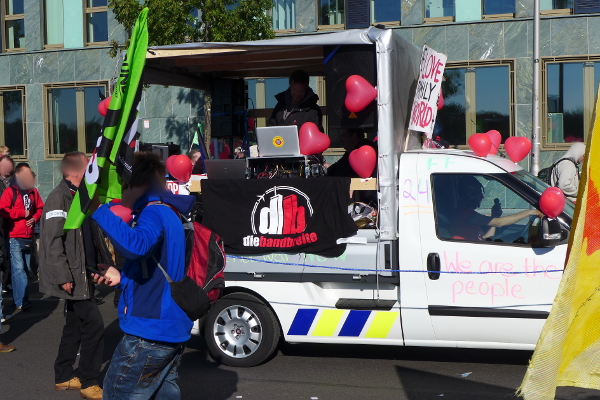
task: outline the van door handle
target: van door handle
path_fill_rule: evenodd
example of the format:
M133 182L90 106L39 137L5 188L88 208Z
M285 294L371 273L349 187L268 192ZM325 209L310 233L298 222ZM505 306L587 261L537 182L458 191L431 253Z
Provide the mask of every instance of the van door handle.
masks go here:
M437 253L429 253L427 257L427 267L429 279L433 280L437 280L441 277L439 272L441 271L439 254Z

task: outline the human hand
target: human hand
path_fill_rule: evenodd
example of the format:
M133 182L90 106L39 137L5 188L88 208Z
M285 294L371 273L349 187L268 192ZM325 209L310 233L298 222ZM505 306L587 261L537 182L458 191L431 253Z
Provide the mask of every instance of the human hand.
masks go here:
M530 216L535 216L541 218L543 218L545 216L544 213L539 210L535 209L531 209L529 213Z
M61 287L66 293L71 294L72 294L73 288L73 282L69 282L61 285Z
M35 218L31 218L26 221L26 226L31 227L33 227L36 223L37 222Z
M119 284L121 275L119 271L115 268L111 266L104 264L97 264L100 274L92 274L93 281L99 284L104 284L113 287Z

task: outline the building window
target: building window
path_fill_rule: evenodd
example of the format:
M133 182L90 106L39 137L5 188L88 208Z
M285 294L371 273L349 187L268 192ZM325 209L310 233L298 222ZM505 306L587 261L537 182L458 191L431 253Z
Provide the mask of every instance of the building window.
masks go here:
M14 51L21 51L25 50L25 37L24 14L24 0L6 0L1 3L3 7L0 11L2 29L3 43L3 51L9 52Z
M455 0L426 0L425 5L425 18L432 18L451 17L455 15Z
M466 145L468 139L472 134L492 130L497 130L501 133L503 141L513 134L513 99L514 63L507 61L499 64L456 66L449 65L446 69L442 86L445 103L443 108L439 110L434 131L434 136L438 136L453 146L459 146Z
M565 9L569 9L573 8L573 0L540 0L540 10L546 10Z
M396 0L372 0L372 12L371 12L373 23L393 22L398 22L401 18L400 1Z
M107 0L85 0L85 26L86 42L88 45L101 44L106 44L108 41L108 13Z
M98 112L97 107L101 97L105 95L108 83L100 82L89 83L65 85L49 85L44 87L45 93L48 126L47 124L48 150L49 156L64 154L73 151L92 152L101 133L103 118Z
M600 13L600 0L574 0L574 13L577 14L596 13Z
M600 60L595 60L560 62L560 59L550 59L543 64L545 77L545 108L546 117L543 137L545 146L550 148L565 147L559 145L585 140L587 132L591 130L591 123L594 107L597 88L600 81Z
M44 0L44 16L45 38L45 44L47 48L56 47L62 47L64 41L63 10L63 0Z
M320 6L319 25L341 25L345 23L345 15L344 6L345 0L320 0Z
M273 0L274 5L272 11L273 30L282 30L295 29L295 0Z
M14 87L0 87L0 144L9 147L11 155L15 156L15 158L26 158L26 139L25 116L25 89L22 85Z
M515 14L515 0L483 0L483 15L506 14Z

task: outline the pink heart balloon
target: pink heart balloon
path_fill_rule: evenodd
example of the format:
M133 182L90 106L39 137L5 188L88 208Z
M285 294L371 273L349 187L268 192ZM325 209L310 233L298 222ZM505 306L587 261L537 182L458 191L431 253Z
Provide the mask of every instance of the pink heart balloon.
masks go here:
M489 154L494 155L498 153L501 144L502 138L501 134L496 130L491 130L485 133L490 138L492 142L492 146Z
M107 97L98 104L98 110L99 114L105 117L107 113L111 99L111 97Z
M555 218L563 212L566 202L564 194L560 188L554 187L550 187L545 189L540 198L539 202L541 211L550 218Z
M442 109L445 103L442 90L440 88L440 93L437 106L437 109L440 110Z
M345 102L346 109L352 112L359 112L366 108L377 96L377 90L365 79L361 76L357 75L352 75L346 79L346 90L347 92Z
M119 204L113 205L115 206L110 207L110 210L117 216L121 218L127 224L133 219L132 210L126 207Z
M530 139L523 137L513 137L508 138L505 142L504 147L508 156L512 161L516 163L524 159L528 155L531 150L532 145Z
M185 182L189 181L191 177L193 166L191 162L190 158L185 155L180 154L171 156L167 159L166 166L169 173L175 178L180 181Z
M477 133L470 136L468 140L468 144L471 149L477 156L482 157L486 157L489 153L492 146L492 142L490 138L485 134L481 133Z
M330 144L330 138L325 134L320 131L316 124L310 122L306 122L301 127L299 133L299 137L300 153L304 155L309 155L321 153L329 148Z
M349 156L349 162L354 171L362 178L366 178L371 177L376 165L377 160L377 156L375 151L372 147L367 145L364 145L359 148L352 151Z

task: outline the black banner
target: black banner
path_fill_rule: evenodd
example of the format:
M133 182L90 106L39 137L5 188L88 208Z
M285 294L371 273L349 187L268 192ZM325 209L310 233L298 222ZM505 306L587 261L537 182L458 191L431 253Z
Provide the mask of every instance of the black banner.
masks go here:
M204 210L203 225L214 231L223 238L227 252L233 254L261 254L278 252L291 253L303 252L317 254L327 257L338 257L345 251L345 245L337 245L337 239L352 236L358 230L348 212L350 178L329 178L307 179L221 180L202 180L202 194Z

